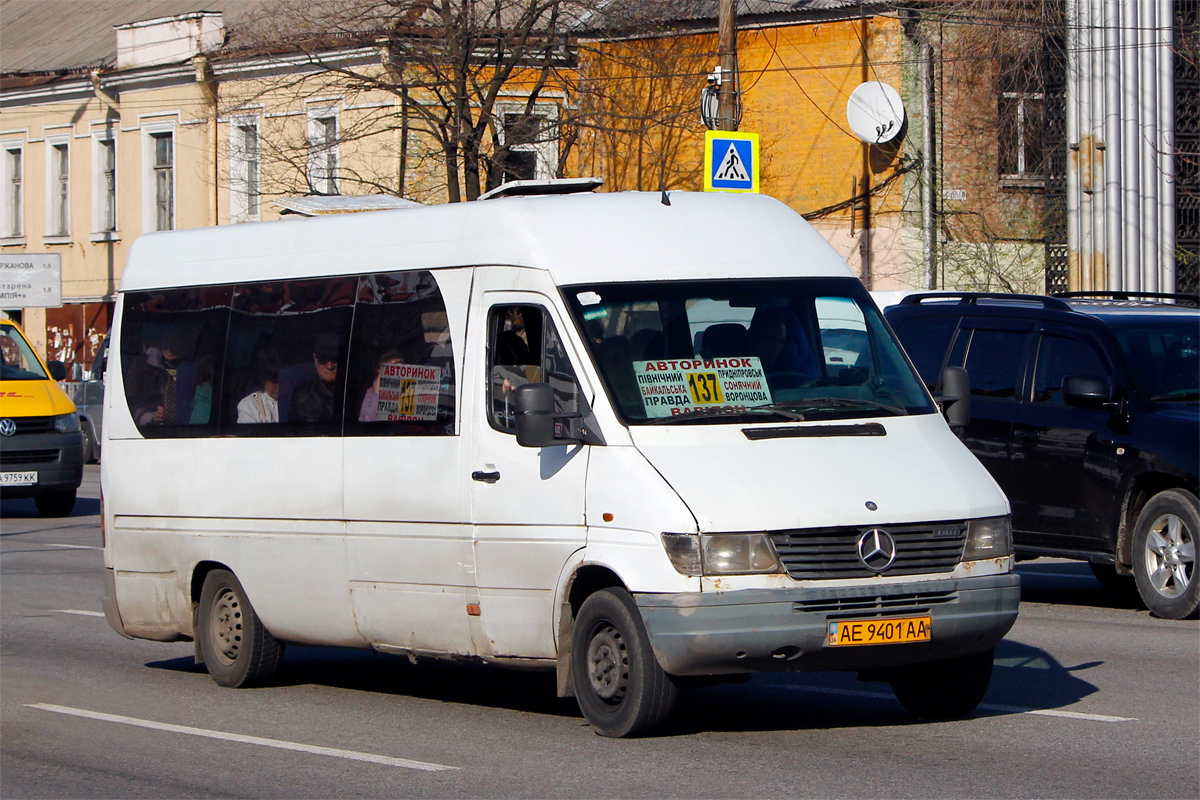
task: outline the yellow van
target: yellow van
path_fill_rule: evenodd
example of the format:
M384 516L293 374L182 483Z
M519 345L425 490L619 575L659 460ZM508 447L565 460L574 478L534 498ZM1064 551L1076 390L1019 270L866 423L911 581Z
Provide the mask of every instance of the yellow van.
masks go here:
M50 361L48 366L34 351L17 325L8 319L0 322L0 498L33 497L40 514L50 517L67 516L74 507L77 490L82 480L83 442L76 406L56 382L65 378L65 367L61 361Z

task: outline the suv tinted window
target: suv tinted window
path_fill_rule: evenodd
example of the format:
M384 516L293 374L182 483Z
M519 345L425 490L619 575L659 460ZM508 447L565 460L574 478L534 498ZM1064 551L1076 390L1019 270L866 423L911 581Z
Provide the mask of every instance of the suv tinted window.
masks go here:
M931 388L936 385L945 352L958 322L957 317L943 316L941 317L917 318L906 320L897 330L897 335L925 384Z
M1016 397L1021 359L1027 335L1025 331L974 329L968 329L961 332L955 344L955 351L951 359L952 364L965 367L970 377L972 395L1001 399L1012 399Z
M1090 344L1075 338L1044 333L1040 338L1036 369L1033 401L1065 405L1061 392L1064 379L1069 376L1093 376L1108 380L1109 370L1099 355Z

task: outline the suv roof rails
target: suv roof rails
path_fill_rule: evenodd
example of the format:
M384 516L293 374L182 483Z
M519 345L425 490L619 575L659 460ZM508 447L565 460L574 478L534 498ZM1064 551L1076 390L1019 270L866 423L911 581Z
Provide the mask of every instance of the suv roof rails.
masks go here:
M1117 290L1115 291L1080 291L1056 292L1051 296L1067 299L1102 299L1124 301L1145 299L1150 300L1172 300L1179 304L1185 304L1195 306L1200 306L1200 295L1183 293L1167 293Z
M508 182L478 197L479 201L504 197L579 193L593 191L604 184L604 179L599 177L586 177L584 178L564 178L541 180L518 180Z
M980 299L1037 303L1050 310L1070 311L1071 307L1063 301L1054 297L1039 295L1018 294L983 292L938 292L908 295L900 301L900 305L917 305L926 300L945 300L957 298L960 305L977 305Z

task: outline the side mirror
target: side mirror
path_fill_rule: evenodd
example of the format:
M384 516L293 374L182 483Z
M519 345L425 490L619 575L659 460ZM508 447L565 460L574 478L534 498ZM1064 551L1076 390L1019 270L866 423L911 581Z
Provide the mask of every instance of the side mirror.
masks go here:
M1092 409L1104 409L1111 401L1111 391L1106 380L1096 376L1082 375L1064 377L1062 388L1064 401L1071 406Z
M966 370L960 367L946 367L941 376L942 394L938 399L951 429L960 434L970 421L971 417L971 396L969 376Z
M67 370L64 362L57 360L50 360L47 364L51 377L56 381L64 381L67 377Z
M519 445L526 447L545 447L557 444L555 437L554 402L553 388L547 383L530 383L516 388L516 438Z

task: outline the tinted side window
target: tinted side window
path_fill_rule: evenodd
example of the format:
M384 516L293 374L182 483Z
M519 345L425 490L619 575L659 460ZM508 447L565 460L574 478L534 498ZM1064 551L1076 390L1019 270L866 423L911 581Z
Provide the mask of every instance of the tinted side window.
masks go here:
M261 436L280 435L340 435L345 399L345 366L358 277L339 278L237 285L233 298L222 430L222 434Z
M454 433L455 408L455 387L452 343L445 305L432 272L416 271L370 275L359 278L351 350L349 358L345 429L346 435L449 435Z
M1109 370L1093 347L1084 341L1069 337L1044 334L1040 337L1035 378L1033 401L1065 406L1061 391L1064 378L1070 376L1093 376L1108 380Z
M947 348L958 322L958 318L950 316L915 318L904 321L896 331L898 337L925 384L931 388L936 385Z
M494 306L489 313L488 361L489 371L488 398L491 424L497 429L515 433L515 389L521 385L532 382L548 382L555 390L555 413L573 413L579 411L578 386L574 372L553 322L541 307L524 305Z
M1015 399L1020 376L1019 371L1027 334L1023 331L975 329L962 331L956 341L951 363L967 368L970 380L972 395L1003 399Z
M231 293L230 287L207 287L194 289L128 293L125 298L122 329L122 353L123 377L127 403L140 432L146 437L214 435L217 428Z

